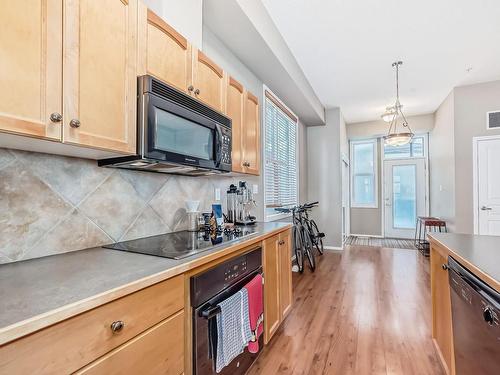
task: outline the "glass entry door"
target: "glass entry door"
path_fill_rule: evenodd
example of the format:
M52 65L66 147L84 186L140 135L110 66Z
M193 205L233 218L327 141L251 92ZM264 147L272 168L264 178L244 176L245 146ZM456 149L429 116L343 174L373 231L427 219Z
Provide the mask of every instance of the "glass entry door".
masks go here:
M425 172L425 159L402 159L400 160L386 160L384 163L384 195L385 237L394 238L414 238L415 229L417 216L424 216L426 211L426 186L427 182Z

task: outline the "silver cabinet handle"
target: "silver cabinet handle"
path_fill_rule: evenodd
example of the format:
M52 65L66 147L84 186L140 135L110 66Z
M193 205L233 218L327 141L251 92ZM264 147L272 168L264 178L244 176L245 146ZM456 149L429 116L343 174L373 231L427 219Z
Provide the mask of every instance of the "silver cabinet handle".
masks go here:
M441 267L442 269L446 271L447 269L448 271L448 265L444 263L443 263Z
M492 208L491 207L483 206L482 205L481 210L486 211L492 210Z
M125 324L123 321L119 320L112 323L110 327L113 333L117 333L121 331L124 328Z
M57 123L62 121L63 117L60 113L55 112L51 114L50 117L51 122Z
M194 87L195 86L191 85L189 86L188 87L188 91L190 92L194 91Z
M77 119L72 119L69 124L72 128L79 128L81 124L79 120Z
M200 93L200 89L196 89L194 92L195 95L199 95Z

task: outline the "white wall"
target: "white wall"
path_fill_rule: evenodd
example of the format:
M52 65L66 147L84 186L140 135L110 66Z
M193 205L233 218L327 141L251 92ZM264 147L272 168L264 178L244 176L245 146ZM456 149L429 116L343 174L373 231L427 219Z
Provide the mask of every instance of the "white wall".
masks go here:
M347 150L347 138L343 135L345 131L345 124L339 107L326 110L326 125L322 126L308 127L307 132L308 201L319 201L319 207L313 210L313 216L321 230L327 235L323 243L328 246L341 248L342 244L342 171L341 150Z
M199 48L202 46L202 0L142 0L145 4L166 21L170 25L188 39L192 43Z
M437 216L447 221L448 229L454 231L455 219L455 161L454 136L454 93L452 91L436 111L435 116L435 126L429 136L430 184L430 215Z
M472 85L456 87L440 106L436 114L436 126L430 136L431 148L431 178L430 182L431 198L431 214L445 219L451 224L449 229L461 233L473 233L473 157L472 153L473 145L473 138L479 136L500 135L500 130L486 130L486 112L500 109L500 80Z
M455 214L456 231L463 233L473 233L473 170L472 139L477 136L500 135L500 130L486 130L486 112L500 109L500 80L491 82L458 87L454 91L454 114L455 130L454 134L455 148L455 197L456 201Z

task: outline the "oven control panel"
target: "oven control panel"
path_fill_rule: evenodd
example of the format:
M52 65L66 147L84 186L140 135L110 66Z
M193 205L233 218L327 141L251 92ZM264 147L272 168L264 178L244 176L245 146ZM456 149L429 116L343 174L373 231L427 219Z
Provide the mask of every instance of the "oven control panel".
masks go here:
M227 281L233 280L238 278L241 274L245 274L247 269L247 261L246 257L243 257L236 262L229 264L226 268L224 272L224 280Z

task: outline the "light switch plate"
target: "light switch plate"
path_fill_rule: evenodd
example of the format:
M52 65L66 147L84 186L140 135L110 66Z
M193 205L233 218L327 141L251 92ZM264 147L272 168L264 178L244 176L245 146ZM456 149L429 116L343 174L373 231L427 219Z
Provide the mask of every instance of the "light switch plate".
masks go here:
M252 193L254 194L258 194L259 190L259 186L257 184L253 184L252 187Z
M221 192L220 188L215 188L215 201L220 201L221 197Z

